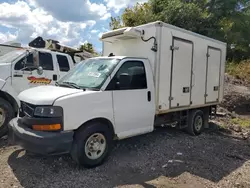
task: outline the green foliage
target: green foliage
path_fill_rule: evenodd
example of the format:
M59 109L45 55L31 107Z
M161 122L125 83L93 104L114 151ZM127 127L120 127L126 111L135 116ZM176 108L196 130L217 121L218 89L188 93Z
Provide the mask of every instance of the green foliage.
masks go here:
M121 19L118 15L118 17L111 17L111 22L109 24L111 30L114 30L122 27Z
M242 126L240 127L246 128L250 128L250 120L249 119L241 118L234 118L236 119L232 119L231 122L232 124Z
M94 48L92 43L87 43L89 42L85 43L82 45L80 45L79 50L83 51L83 50L88 52L95 56L99 56L101 55L97 52L96 51Z
M250 83L250 62L249 60L245 60L243 61L239 62L241 63L231 62L226 64L226 72L230 75L234 76L235 78L247 81Z
M239 61L250 57L250 5L249 0L149 0L148 3L141 4L137 3L135 6L126 8L121 16L122 17L111 18L110 27L111 29L115 29L127 26L131 27L159 20L200 34L226 42L228 45L227 59L231 61ZM231 48L231 44L236 47Z
M146 23L148 23L155 20L154 16L152 13L151 7L150 4L146 3L142 4L137 3L134 7L130 8L126 8L123 15L122 16L122 20L124 25L127 26L131 26L129 27L140 25Z
M93 44L86 42L88 43L85 43L79 47L79 50L84 50L93 54L94 52L95 54L95 51L93 47Z

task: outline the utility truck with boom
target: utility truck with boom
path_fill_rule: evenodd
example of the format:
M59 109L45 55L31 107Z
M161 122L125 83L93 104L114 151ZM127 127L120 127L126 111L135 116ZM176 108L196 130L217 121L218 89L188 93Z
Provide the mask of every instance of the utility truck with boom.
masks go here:
M124 28L104 33L101 38L103 42L103 56L89 59L79 63L53 86L41 86L23 91L18 96L21 102L20 114L10 122L10 139L19 144L28 151L47 155L54 154L71 153L72 158L79 164L88 167L92 167L102 164L111 150L113 141L151 132L158 126L164 125L184 129L192 135L199 135L208 125L209 117L215 113L216 107L223 99L223 92L226 50L226 44L222 42L167 24L160 22L154 22L140 26Z
M5 43L1 44L0 45L0 56L4 55L9 52L19 49L22 49L21 44L17 42L11 41Z
M56 81L67 73L71 69L74 67L74 62L70 55L64 53L51 51L51 50L44 49L22 48L24 49L16 50L12 51L0 57L0 137L7 133L7 125L11 119L17 116L19 107L20 107L20 102L17 96L20 92L32 87L43 85L55 84Z
M17 96L20 92L26 89L37 86L44 85L54 85L56 81L62 77L80 61L92 57L93 55L85 51L80 50L67 46L61 44L57 41L51 40L45 40L41 37L37 37L29 43L29 48L17 48L7 53L0 57L0 137L7 133L7 126L9 122L12 118L17 116L20 106L20 102Z

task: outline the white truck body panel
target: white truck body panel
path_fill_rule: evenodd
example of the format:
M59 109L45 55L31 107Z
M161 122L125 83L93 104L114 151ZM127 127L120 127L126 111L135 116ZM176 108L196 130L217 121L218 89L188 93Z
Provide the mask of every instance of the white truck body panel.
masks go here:
M23 48L20 46L22 45L18 46L20 45L15 45L11 44L13 45L9 44L0 44L0 56L4 55L9 52L15 50Z
M150 40L147 42L142 41L141 37L126 37L121 34L103 39L103 55L106 56L112 53L118 56L120 55L134 57L144 57L149 59L154 73L154 81L156 96L156 113L158 114L185 109L200 107L218 103L222 101L223 95L224 77L226 54L226 44L222 42L164 23L160 22L156 22L148 24L142 25L134 28L145 31L143 38L147 39L151 37L155 37L158 44L158 51L156 52L151 50L155 40ZM210 49L216 49L216 51Z

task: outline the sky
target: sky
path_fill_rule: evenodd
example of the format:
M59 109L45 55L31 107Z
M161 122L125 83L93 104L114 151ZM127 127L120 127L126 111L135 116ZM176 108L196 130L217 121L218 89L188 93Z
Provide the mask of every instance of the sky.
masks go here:
M0 0L0 44L9 41L16 41L21 43L24 47L33 39L39 36L43 37L45 39L51 39L58 40L60 43L74 47L78 47L82 44L88 42L92 43L97 51L101 53L102 45L99 38L103 33L109 31L110 16L120 16L125 8L133 5L137 2L144 2L147 0L137 0L139 1L131 0Z

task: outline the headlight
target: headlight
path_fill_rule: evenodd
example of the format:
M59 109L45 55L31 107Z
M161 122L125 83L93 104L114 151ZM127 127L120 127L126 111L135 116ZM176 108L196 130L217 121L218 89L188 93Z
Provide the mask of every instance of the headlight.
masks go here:
M55 106L45 106L41 107L36 107L34 112L34 116L45 117L62 117L63 115L63 109L61 107Z

